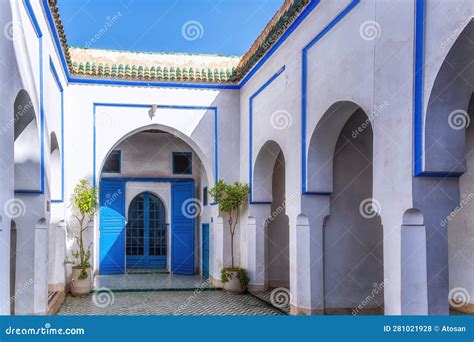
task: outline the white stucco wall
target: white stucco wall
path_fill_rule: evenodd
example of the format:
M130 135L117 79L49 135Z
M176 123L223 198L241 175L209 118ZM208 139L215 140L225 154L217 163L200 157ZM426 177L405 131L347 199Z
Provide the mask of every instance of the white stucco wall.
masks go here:
M38 187L40 170L38 165L22 173L18 163L13 170L14 156L32 156L39 160L40 115L41 103L44 110L44 192L33 199L17 195L29 208L16 220L18 232L24 224L32 229L44 217L50 238L45 238L42 223L38 231L30 234L32 250L20 251L17 258L18 286L32 277L36 283L20 301L23 313L44 313L45 282L62 285L66 281L62 266L66 245L63 220L67 220L66 207L73 188L81 177L97 181L105 156L128 136L147 127L167 130L187 143L200 158L203 168L196 168L196 194L202 199L202 187L213 183L215 175L214 144L214 110L158 108L155 118L150 119L147 108L140 108L133 105L199 106L217 108L219 178L248 182L249 124L249 100L283 65L286 69L253 100L253 140L251 165L254 165L261 147L271 139L281 147L285 160L285 196L288 200L286 207L290 228L291 267L297 258L311 258L319 254L302 249L294 252L299 236L295 226L308 195L301 196L302 49L350 4L350 0L321 2L240 90L225 90L161 87L141 87L67 84L40 2L32 1L32 6L42 32L40 57L40 43L22 0L1 2L0 19L2 26L11 21L21 23L20 35L11 40L2 35L0 51L0 75L2 79L0 125L7 128L0 136L3 153L0 160L7 173L1 180L0 209L14 196L13 187ZM361 2L325 34L307 53L307 104L306 141L308 145L314 130L329 107L338 101L351 101L373 116L373 197L380 203L384 237L383 245L385 314L401 314L402 274L400 229L404 212L413 206L414 193L420 189L413 185L413 103L414 1L367 0ZM437 74L451 46L474 13L474 4L469 0L447 1L426 1L425 62L422 106L425 110ZM215 205L203 208L201 222L211 223L211 274L217 279L221 265L228 264L228 236ZM13 144L12 111L15 96L24 88L30 96L38 125L30 128L32 137L21 144ZM60 176L51 176L49 136L54 131L60 146L64 143L65 168ZM249 257L247 218L251 210L244 209L238 234L237 262L246 265ZM135 164L144 162L156 146L141 140L143 156L124 160L124 175L136 176ZM50 57L64 89L64 142L61 130L60 95L49 66ZM170 164L161 160L142 169L146 177L167 175ZM65 203L52 203L48 213L46 202L51 201L50 188L56 188L65 176ZM445 298L447 287L445 279L440 278L431 283L430 298ZM8 246L10 221L3 209L0 224L0 240ZM361 28L375 21L376 37L363 37ZM2 304L9 300L9 283L1 280ZM444 266L439 259L431 266L432 255L428 253L429 274ZM311 196L314 212L323 212L323 201ZM0 268L2 276L9 273L9 266L5 261ZM201 225L196 226L196 243L200 245ZM443 313L446 305L442 304L431 313ZM423 181L424 189L435 185ZM37 262L30 268L33 258L46 262ZM461 178L462 190L469 188ZM2 259L7 260L8 252L5 248ZM43 278L34 278L35 274L45 274ZM94 103L107 104L95 107L94 124ZM303 294L304 286L296 290ZM18 239L26 238L20 233Z

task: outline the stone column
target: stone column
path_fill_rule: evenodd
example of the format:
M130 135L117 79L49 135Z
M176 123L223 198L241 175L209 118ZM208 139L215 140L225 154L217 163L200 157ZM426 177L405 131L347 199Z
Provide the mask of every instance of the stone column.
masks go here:
M209 272L210 280L214 286L218 287L222 287L223 285L220 280L221 278L221 270L224 265L225 258L224 254L226 250L224 247L224 221L222 217L213 215L212 221L210 227L210 268Z
M43 314L47 313L48 253L48 247L47 220L44 218L45 214L45 206L44 195L25 195L17 198L25 209L24 213L14 219L17 233L16 263L15 296L15 314L20 315Z
M291 294L290 303L290 313L293 315L318 315L323 314L324 308L324 289L323 226L314 224L310 225L308 218L303 215L299 215L295 224L290 224L290 290Z
M65 289L66 282L66 278L64 261L66 258L66 243L67 227L65 221L62 220L56 224L50 225L49 244L49 282L48 287L50 291L61 291Z
M7 227L5 221L11 222L8 220L4 220L0 214L0 292L0 315L10 315L10 227Z
M323 233L325 218L329 213L329 195L311 195L302 197L302 207L304 213L297 216L296 220L290 220L290 289L291 293L290 308L291 314L296 315L320 315L324 313L324 237Z
M14 85L16 78L14 73L18 74L18 70L15 66L15 53L12 39L9 39L8 34L0 34L0 109L0 126L2 130L0 137L1 154L0 157L0 168L2 171L2 177L0 177L0 315L10 315L10 309L10 217L5 210L6 205L13 199L14 177L14 169L12 166L14 163L14 131L12 123L14 116L14 102L17 89ZM8 24L12 22L12 16L11 1L0 1L0 27L5 28Z
M35 228L35 237L34 260L34 314L47 314L48 310L48 232L46 219L41 219L37 221Z
M404 221L401 227L401 315L428 315L428 310L427 268L426 251L426 231L421 213L414 209L410 209L404 216Z
M251 204L249 210L249 215L247 223L247 237L246 241L247 245L247 263L246 268L250 276L249 290L254 291L263 291L267 289L268 285L268 279L266 267L266 254L265 241L266 237L265 233L266 229L266 222L271 214L271 204Z

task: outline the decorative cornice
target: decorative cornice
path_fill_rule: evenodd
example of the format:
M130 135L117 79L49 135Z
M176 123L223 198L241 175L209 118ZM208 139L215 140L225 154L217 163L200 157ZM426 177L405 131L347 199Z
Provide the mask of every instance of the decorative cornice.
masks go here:
M73 64L71 74L83 77L100 77L129 80L134 79L150 81L173 81L219 83L228 83L236 73L236 67L241 57L230 57L215 55L194 54L129 52L112 50L73 48L69 48Z
M173 54L147 54L157 56L157 60L154 64L149 61L143 62L136 58L131 62L112 62L108 60L99 61L93 58L89 59L79 58L72 51L78 50L94 52L95 51L108 51L106 50L84 49L70 48L67 43L67 38L62 24L57 5L57 0L48 0L49 5L70 75L87 78L134 79L149 81L157 80L170 81L178 81L202 83L238 83L270 49L286 31L311 0L286 0L282 6L273 17L245 55L240 60L235 57L227 57L231 62L224 66L220 63L211 62L207 63L175 63L161 62L160 57ZM139 52L122 52L123 56L130 57L131 55L140 56L147 55ZM206 55L175 54L179 56L187 56L198 58ZM213 58L212 54L206 57ZM222 56L213 56L215 57L226 58Z
M66 61L68 68L71 73L72 67L72 63L66 36L59 13L59 10L57 6L57 0L48 0L49 7L53 17L55 23L55 27L57 32Z
M286 31L310 2L310 0L285 0L284 4L281 7L267 25L263 31L255 41L247 52L242 58L237 68L236 81L240 81L252 68L270 49Z

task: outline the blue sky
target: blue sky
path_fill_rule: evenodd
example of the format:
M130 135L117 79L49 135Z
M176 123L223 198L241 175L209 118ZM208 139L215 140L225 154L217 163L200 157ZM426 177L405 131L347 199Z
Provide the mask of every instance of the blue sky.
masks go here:
M231 55L241 55L245 53L281 5L283 0L93 0L58 0L58 6L68 40L69 46L153 52L171 52L204 53Z

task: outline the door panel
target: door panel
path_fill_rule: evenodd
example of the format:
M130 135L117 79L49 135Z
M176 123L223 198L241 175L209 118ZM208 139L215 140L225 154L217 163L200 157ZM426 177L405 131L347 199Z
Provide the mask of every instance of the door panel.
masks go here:
M166 224L165 207L162 201L155 195L149 192L143 192L135 197L130 204L128 213L127 236L126 252L127 258L127 269L140 268L166 268Z
M100 233L100 245L99 268L100 274L121 274L125 272L125 218L124 214L125 210L125 189L124 182L115 180L107 180L103 179L100 184L100 225L99 229Z
M172 215L171 242L172 246L171 253L171 269L173 273L190 275L194 274L194 215L190 214L186 214L188 205L193 205L194 193L194 181L187 182L178 182L172 183Z

